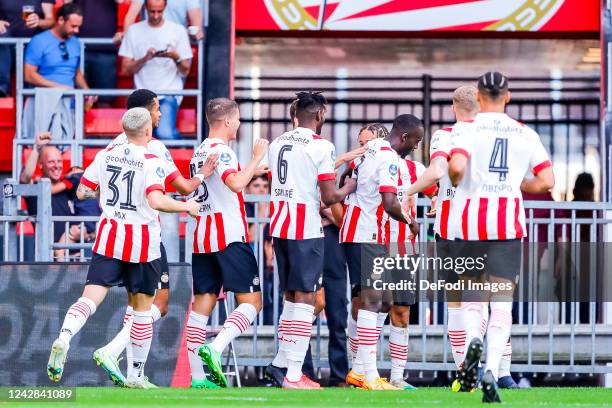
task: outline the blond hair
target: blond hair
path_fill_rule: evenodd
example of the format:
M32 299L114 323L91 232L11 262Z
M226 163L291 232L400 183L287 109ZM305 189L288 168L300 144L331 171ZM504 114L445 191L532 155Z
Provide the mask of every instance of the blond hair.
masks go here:
M476 87L469 85L465 85L467 86L462 86L456 89L453 94L453 104L456 110L467 114L474 115L479 111L479 104L477 98L477 91Z

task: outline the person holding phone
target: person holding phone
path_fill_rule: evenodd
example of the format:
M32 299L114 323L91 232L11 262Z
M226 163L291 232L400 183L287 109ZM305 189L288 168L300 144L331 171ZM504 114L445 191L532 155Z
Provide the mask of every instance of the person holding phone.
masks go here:
M165 20L163 14L167 4L164 0L147 0L145 4L148 18L144 21L131 25L126 33L118 54L122 57L122 69L125 75L133 75L136 88L142 88L164 90L183 90L183 78L188 75L190 69L193 56L187 32L184 26ZM160 139L179 139L180 135L176 127L176 115L182 98L170 95L160 95L159 100L162 117L154 135Z

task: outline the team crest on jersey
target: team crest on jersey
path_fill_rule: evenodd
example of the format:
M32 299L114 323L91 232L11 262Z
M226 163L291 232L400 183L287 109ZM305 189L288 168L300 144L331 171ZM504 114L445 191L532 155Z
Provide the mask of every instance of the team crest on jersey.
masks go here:
M394 164L391 164L389 167L389 173L393 176L397 175L398 171L398 166Z
M168 273L166 273L164 272L161 277L161 282L164 283L164 284L169 282L169 277Z
M229 153L222 153L220 157L220 160L223 162L227 163L231 161L231 157Z
M165 153L165 157L167 161L172 161L172 157L169 151L166 151Z
M156 173L159 178L164 178L165 174L165 171L160 167L159 166L156 170Z

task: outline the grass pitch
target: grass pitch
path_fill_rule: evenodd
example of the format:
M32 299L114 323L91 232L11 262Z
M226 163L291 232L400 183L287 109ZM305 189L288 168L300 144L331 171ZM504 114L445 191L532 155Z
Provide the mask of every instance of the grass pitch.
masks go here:
M264 388L252 388L215 390L163 388L152 390L136 390L113 388L77 388L76 393L76 401L59 403L18 403L10 404L0 402L0 406L32 407L37 406L78 408L108 407L175 407L179 406L240 407L326 407L335 408L343 406L380 408L381 407L407 407L411 408L439 406L444 407L482 407L480 391L472 393L452 393L449 388L421 388L415 391L383 391L375 392L356 389L344 389L330 388L317 391L301 391ZM612 390L600 388L533 388L524 390L502 390L501 395L504 407L612 407Z

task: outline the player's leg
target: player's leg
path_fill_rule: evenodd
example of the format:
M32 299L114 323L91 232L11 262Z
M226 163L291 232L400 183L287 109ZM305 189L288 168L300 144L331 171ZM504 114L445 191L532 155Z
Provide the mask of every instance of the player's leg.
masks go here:
M499 402L500 398L497 389L497 382L499 378L499 370L502 357L505 352L512 326L512 313L514 286L521 264L522 249L520 240L510 240L508 241L500 241L492 243L487 253L487 270L489 277L489 282L501 289L491 295L490 308L491 312L487 332L487 351L486 364L482 381L483 397L483 402Z
M186 346L191 374L191 388L217 388L216 384L206 379L202 361L198 353L201 347L205 346L208 320L217 303L217 297L222 285L221 271L214 254L192 254L192 275L194 299L185 328Z
M283 308L278 323L277 330L278 346L277 353L271 363L265 368L264 373L265 377L277 387L281 387L287 370L287 354L291 341L291 316L293 315L294 299L295 301L294 292L286 290L289 270L288 240L273 239L274 252L279 278L279 290L284 291Z
M53 342L47 367L48 376L51 380L56 382L60 380L63 374L64 367L68 351L72 337L77 334L84 325L89 317L94 314L97 308L103 301L107 293L110 286L117 285L121 280L121 269L117 261L112 258L108 258L94 253L92 259L89 269L85 287L81 297L68 309L60 331L59 337Z
M124 315L122 328L112 340L104 346L93 352L93 359L107 374L112 382L116 385L121 387L125 386L126 377L122 374L117 360L125 348L127 359L127 374L129 375L132 369L132 351L130 343L130 335L133 318L132 295L128 291L127 295L128 299L128 304Z
M389 344L391 360L391 364L390 383L397 388L405 390L413 390L416 388L404 380L404 372L408 357L408 348L409 336L408 327L410 312L410 307L407 303L395 302L391 309L390 318L390 331Z
M151 262L134 264L135 263L124 263L125 268L124 281L125 286L132 295L133 319L130 335L130 339L133 360L132 367L127 379L126 386L133 388L156 388L156 386L150 383L144 373L144 369L148 356L153 336L153 317L151 309L156 291L158 287L163 269L161 260L159 258Z
M310 341L315 308L316 293L322 283L322 279L324 256L324 238L304 240L286 240L287 252L290 256L289 260L286 289L294 292L294 299L293 312L289 318L291 325L290 333L291 341L287 350L287 372L283 384L283 388L319 388L318 384L302 374L302 367Z
M510 337L507 342L505 350L500 362L499 374L499 378L498 383L499 387L503 389L514 389L519 388L518 384L514 380L510 372L512 351L512 346Z
M209 368L212 381L222 387L227 387L227 381L222 373L221 355L231 341L248 329L255 319L262 306L262 302L258 266L253 252L248 244L241 242L233 242L225 249L215 254L222 276L223 286L226 291L235 293L238 305L228 316L220 332L211 343L200 348L199 355Z
M314 381L316 378L312 357L311 346L309 344L302 368L302 372L309 378ZM313 326L316 321L318 317L321 312L325 307L325 291L323 287L316 291L315 300L313 320ZM328 318L328 327L329 325L329 316Z

